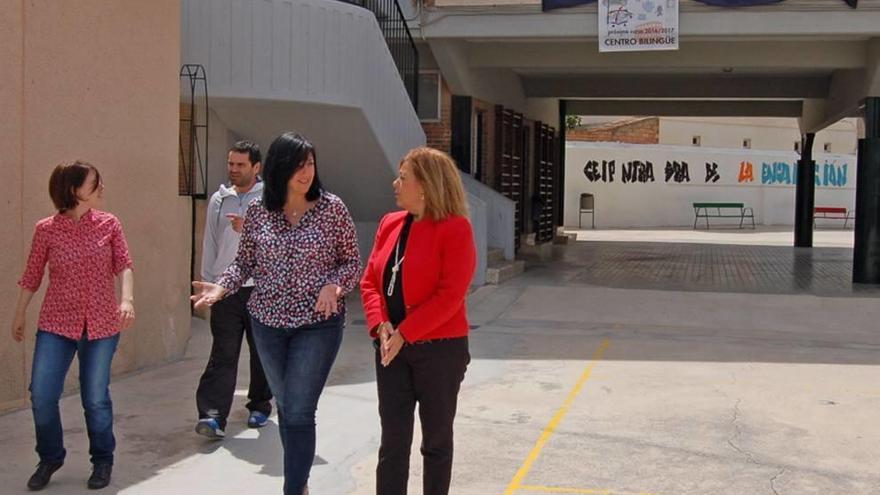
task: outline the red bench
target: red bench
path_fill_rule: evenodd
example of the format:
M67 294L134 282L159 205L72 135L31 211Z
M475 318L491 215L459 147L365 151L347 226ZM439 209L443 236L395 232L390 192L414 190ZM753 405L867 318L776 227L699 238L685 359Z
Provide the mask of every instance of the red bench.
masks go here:
M844 228L846 228L849 219L854 218L854 212L848 211L848 209L844 207L836 207L820 206L814 208L814 226L816 218L835 219L844 219Z

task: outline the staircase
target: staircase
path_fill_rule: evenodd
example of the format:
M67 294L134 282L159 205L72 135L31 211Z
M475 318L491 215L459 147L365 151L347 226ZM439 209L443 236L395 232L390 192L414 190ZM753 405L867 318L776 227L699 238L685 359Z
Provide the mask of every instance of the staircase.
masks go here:
M323 185L344 200L356 222L371 226L386 212L396 209L391 187L400 158L413 147L425 144L425 136L413 105L417 100L417 53L395 0L371 0L360 5L332 0L183 0L181 21L182 63L204 65L209 85L209 117L212 131L209 137L208 186L209 195L226 179L225 156L229 145L237 139L246 138L256 141L265 149L278 134L292 129L303 134L316 145L318 167ZM370 247L373 236L364 229L363 245ZM241 29L228 29L233 23Z
M226 179L225 158L230 143L242 138L254 139L265 150L278 133L292 129L308 137L316 146L320 178L325 187L344 200L355 221L363 257L370 251L379 217L396 208L391 188L400 158L411 148L425 144L425 136L415 110L418 100L418 53L397 0L183 0L181 19L182 63L203 66L211 96L195 100L207 106L211 126L205 183L209 195ZM478 268L472 282L479 287L489 275L498 284L523 270L522 263L503 261L514 256L515 203L469 177L463 177L468 196L478 253ZM492 267L487 261L486 246L503 248L500 259L496 253ZM231 23L240 21L240 29L229 30Z
M405 17L397 0L340 0L346 3L357 5L373 13L386 41L388 47L414 108L418 108L418 82L419 64L418 51L410 32Z

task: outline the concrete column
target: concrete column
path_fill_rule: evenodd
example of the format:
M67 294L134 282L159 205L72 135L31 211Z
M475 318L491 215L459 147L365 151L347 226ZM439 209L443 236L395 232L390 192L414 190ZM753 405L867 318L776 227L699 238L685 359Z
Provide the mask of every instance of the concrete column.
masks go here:
M559 135L558 144L559 142L558 155L556 162L557 170L555 187L557 192L556 196L557 200L555 215L555 221L557 226L564 226L565 180L566 133L567 129L566 117L567 115L567 101L560 99L559 104L558 128Z
M857 170L855 235L853 269L853 283L880 284L880 97L868 97L865 101L865 138L859 140Z
M808 133L803 136L802 142L801 157L798 161L796 191L794 232L795 247L813 247L813 221L815 198L815 176L816 164L812 157L812 151L815 133Z

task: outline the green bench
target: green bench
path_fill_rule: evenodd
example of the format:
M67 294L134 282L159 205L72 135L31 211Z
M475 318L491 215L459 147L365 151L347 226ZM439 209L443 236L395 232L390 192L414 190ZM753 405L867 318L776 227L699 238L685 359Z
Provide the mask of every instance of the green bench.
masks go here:
M752 229L755 229L754 214L751 207L746 207L744 203L728 202L694 202L693 205L695 215L694 228L696 230L699 218L705 218L706 224L706 228L710 229L709 218L740 218L740 223L739 227L743 228L744 221L747 217L751 219Z

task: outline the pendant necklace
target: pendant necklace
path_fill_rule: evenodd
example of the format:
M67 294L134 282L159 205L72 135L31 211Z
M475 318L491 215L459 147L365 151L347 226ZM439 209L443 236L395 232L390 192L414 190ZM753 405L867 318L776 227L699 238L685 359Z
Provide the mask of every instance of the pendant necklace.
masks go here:
M398 239L395 249L395 262L391 270L391 274L389 282L386 293L389 298L393 295L397 274L405 257L399 257L400 239Z

